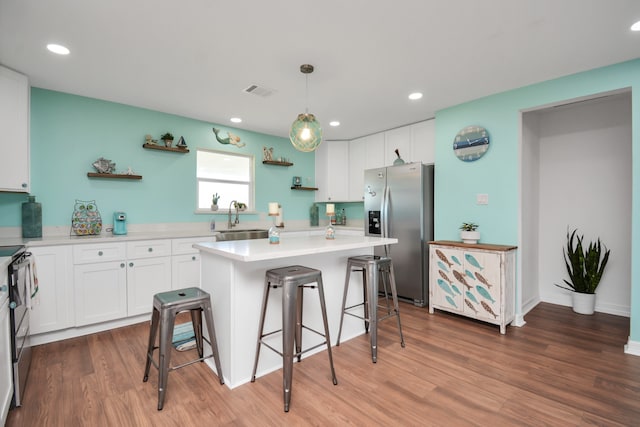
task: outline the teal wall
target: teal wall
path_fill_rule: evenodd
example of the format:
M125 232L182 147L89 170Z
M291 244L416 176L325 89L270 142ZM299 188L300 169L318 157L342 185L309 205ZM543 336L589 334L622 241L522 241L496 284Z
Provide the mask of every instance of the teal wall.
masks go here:
M436 112L435 225L435 239L458 240L458 227L462 222L471 221L479 223L483 241L517 245L519 224L519 190L520 168L519 163L520 117L521 111L557 102L625 88L632 88L632 165L633 195L632 206L631 341L640 342L640 198L637 190L640 185L640 59L601 68L497 94ZM466 163L458 160L453 153L452 145L456 132L468 125L481 125L490 132L491 142L488 152L478 162ZM490 204L482 206L476 204L477 193L488 193Z
M211 215L196 215L196 148L202 148L248 154L255 156L255 195L256 211L267 212L269 201L278 201L284 206L284 220L306 219L314 197L314 192L290 190L292 176L315 177L314 153L297 152L287 139L256 133L135 107L36 88L31 89L31 192L43 206L43 226L69 226L75 199L95 200L106 223L110 223L113 211L120 210L127 212L129 224L193 222L210 221ZM89 179L86 173L95 171L91 165L99 156L115 161L118 173L131 166L135 173L143 176L142 180ZM27 199L25 194L0 193L0 227L21 227L21 203ZM177 139L183 135L190 149L188 154L143 149L144 135L150 134L157 138L169 130ZM289 168L262 164L262 146L274 147L274 155L290 158L294 165ZM226 132L230 131L239 136L246 147L218 144L212 131L213 126L222 130L221 136L226 137ZM257 220L259 215L243 215L240 219Z

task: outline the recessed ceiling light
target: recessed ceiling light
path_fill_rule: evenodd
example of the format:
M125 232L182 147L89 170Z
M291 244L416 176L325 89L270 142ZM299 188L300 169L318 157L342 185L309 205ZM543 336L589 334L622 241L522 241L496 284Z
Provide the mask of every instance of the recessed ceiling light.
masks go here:
M640 21L638 21L634 23L630 28L633 31L640 31Z
M412 100L417 100L422 98L423 96L423 94L419 92L414 92L409 95L409 99Z
M340 122L338 121L333 121L329 122L329 125L333 127L336 127L340 125Z
M47 49L52 52L61 55L67 55L71 52L70 51L67 47L57 44L47 44Z
M234 117L230 119L231 122L236 123L241 123L242 121L242 119L237 117Z

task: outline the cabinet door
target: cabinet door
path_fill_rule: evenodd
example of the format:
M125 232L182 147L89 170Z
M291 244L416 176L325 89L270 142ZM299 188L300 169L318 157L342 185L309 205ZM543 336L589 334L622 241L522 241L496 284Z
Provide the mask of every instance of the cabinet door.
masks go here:
M315 158L316 176L316 180L319 190L316 195L316 201L348 201L348 187L346 182L348 178L348 143L343 141L325 141L316 151Z
M179 289L191 287L200 287L200 254L186 254L184 255L172 256L172 280L171 289Z
M460 272L462 265L463 253L461 250L438 247L430 247L430 261L431 271L430 273L432 306L440 307L449 311L463 312L464 300L465 287L463 281L457 280L462 276Z
M73 283L72 279L71 246L57 246L55 247L34 247L29 249L34 256L39 286L38 292L33 302L33 309L30 315L30 330L33 335L41 333L65 329L74 325Z
M474 312L476 318L489 320L494 323L500 322L501 304L501 293L500 254L482 251L465 251L464 254L465 277L472 288L467 296L470 301L471 305L465 304L468 308Z
M366 154L365 169L373 169L385 166L385 156L384 137L384 133L377 133L379 134L370 135L366 137L362 138L365 142L366 146Z
M10 334L9 303L8 299L5 294L0 300L0 425L5 425L5 423L13 394L11 345L10 338Z
M428 164L435 162L435 120L429 120L411 125L411 157L412 161Z
M127 289L126 293L127 299L127 312L128 316L132 316L151 312L153 307L153 296L157 293L171 290L171 257L159 257L157 258L148 258L128 260L127 269Z
M366 158L366 140L360 138L349 142L349 193L348 198L352 201L364 201L364 174Z
M403 127L384 132L385 145L384 153L385 159L385 166L393 165L393 162L398 158L394 150L398 148L401 158L407 163L412 161L411 146L411 131L409 126Z
M0 138L0 150L3 154L0 158L0 191L30 192L29 179L30 170L29 158L29 84L26 76L0 66L0 129L2 129L2 138Z
M75 325L80 326L127 317L127 276L125 260L100 263L75 265L74 267Z

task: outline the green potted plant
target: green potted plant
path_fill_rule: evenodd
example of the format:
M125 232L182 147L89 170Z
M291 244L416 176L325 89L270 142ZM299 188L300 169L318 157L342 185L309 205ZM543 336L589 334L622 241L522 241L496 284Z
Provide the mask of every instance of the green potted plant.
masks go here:
M220 198L220 195L216 192L212 197L212 201L211 210L213 211L217 211L218 209L218 202Z
M600 282L610 254L610 250L605 247L598 238L596 242L590 242L588 247L584 250L583 240L584 236L577 235L577 228L570 233L567 230L567 243L563 254L567 270L570 280L562 279L567 286L555 285L566 290L572 291L572 302L574 312L582 314L593 314L595 310L595 292Z
M479 226L472 222L464 222L460 227L461 233L460 231L460 236L463 243L475 244L479 241L480 237L480 232L476 230Z
M248 206L244 203L240 202L234 202L234 206L237 210L241 211L245 211L247 207Z
M170 147L172 145L174 138L174 137L171 133L167 132L160 137L160 139L164 141L166 147Z

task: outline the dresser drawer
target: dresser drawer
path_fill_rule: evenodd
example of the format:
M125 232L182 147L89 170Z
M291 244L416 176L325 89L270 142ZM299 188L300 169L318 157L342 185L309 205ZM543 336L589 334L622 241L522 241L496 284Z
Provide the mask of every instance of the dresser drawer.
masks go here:
M85 244L73 245L73 260L74 264L85 264L90 263L123 260L126 256L126 246L124 242L120 243L107 243Z
M128 259L147 258L165 256L171 256L171 239L163 239L161 240L155 240L133 241L127 242L126 254Z
M194 254L199 252L198 250L193 248L193 244L204 242L211 242L214 240L213 236L205 236L203 237L193 237L185 238L173 239L172 244L172 255Z

